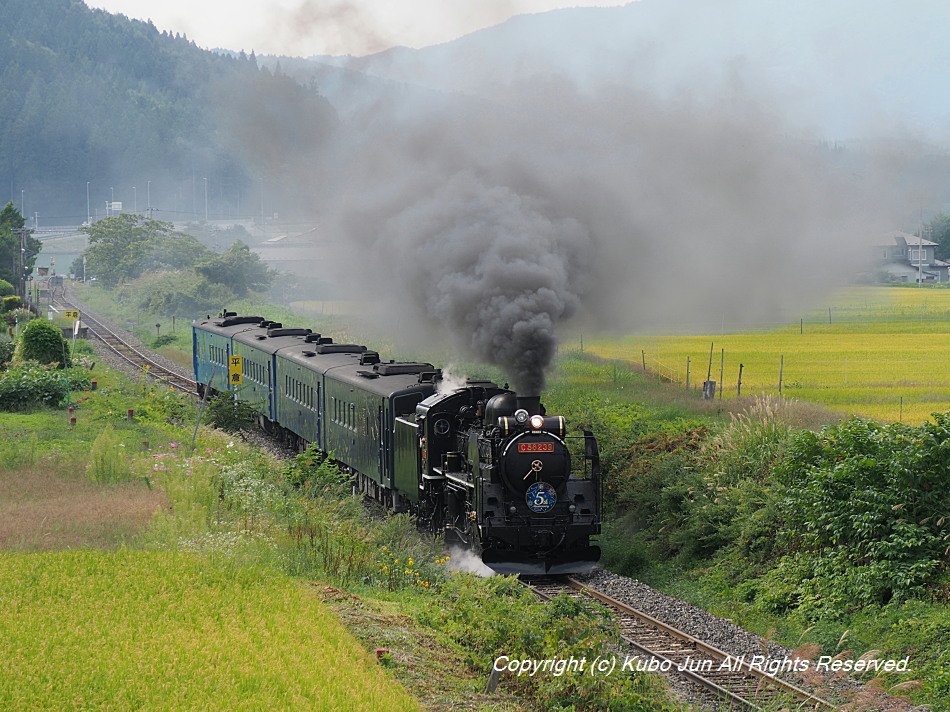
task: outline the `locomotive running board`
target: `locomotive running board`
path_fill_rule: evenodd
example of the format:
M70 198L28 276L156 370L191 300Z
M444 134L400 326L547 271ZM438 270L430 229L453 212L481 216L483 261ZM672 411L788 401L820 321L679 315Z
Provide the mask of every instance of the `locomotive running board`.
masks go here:
M508 575L516 574L535 575L555 575L577 573L584 573L592 569L600 559L601 551L598 546L589 546L571 551L568 557L554 555L544 559L533 558L510 551L494 549L490 549L482 551L482 560L484 564L499 574Z

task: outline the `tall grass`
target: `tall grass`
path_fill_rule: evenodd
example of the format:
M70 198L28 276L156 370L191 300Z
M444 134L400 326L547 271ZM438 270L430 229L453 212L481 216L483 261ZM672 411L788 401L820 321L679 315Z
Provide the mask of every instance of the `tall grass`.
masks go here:
M93 482L110 485L128 481L133 476L125 446L113 427L109 425L103 429L93 442L90 450L87 467L87 474Z

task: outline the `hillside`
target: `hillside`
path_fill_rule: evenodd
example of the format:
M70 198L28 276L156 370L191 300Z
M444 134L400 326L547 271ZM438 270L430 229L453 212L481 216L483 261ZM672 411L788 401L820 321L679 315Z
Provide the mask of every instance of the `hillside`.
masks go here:
M684 94L708 96L721 92L746 93L785 116L789 123L829 141L876 138L881 135L916 134L946 143L945 125L950 114L950 100L937 89L947 84L950 53L940 35L950 18L950 6L928 0L878 2L871 7L860 0L804 0L794 3L736 0L712 4L702 0L640 0L621 7L565 9L514 17L506 22L440 45L414 50L402 46L364 57L313 57L314 61L348 68L393 81L497 99L517 91L524 82L557 76L590 90L615 84L670 97Z
M40 211L40 225L78 223L105 213L105 201L123 202L124 209L153 210L155 218L192 220L204 215L207 189L209 217L232 217L244 213L257 214L262 179L270 184L270 210L291 209L299 196L292 194L289 173L295 170L302 146L317 148L336 120L326 99L286 78L258 68L254 57L224 55L201 50L184 37L161 32L151 24L88 8L79 0L9 0L0 5L0 85L0 183L10 191L2 199L12 201L29 217Z

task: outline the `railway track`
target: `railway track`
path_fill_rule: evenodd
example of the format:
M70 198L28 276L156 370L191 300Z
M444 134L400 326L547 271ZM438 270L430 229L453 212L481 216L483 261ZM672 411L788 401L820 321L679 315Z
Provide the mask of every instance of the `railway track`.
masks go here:
M623 642L629 648L618 655L620 668L627 670L644 670L679 676L703 688L709 696L717 698L726 709L738 710L792 709L825 711L838 710L834 705L752 665L743 657L733 656L692 636L570 578L523 579L522 582L544 601L563 593L576 597L587 597L607 606L615 612L621 629Z
M150 357L145 349L133 345L126 339L119 335L106 324L81 310L81 322L87 329L89 335L99 340L119 357L138 370L159 382L164 383L178 390L191 394L196 393L196 382L167 368ZM53 301L55 307L61 309L79 309L81 308L71 303L63 296L56 296Z

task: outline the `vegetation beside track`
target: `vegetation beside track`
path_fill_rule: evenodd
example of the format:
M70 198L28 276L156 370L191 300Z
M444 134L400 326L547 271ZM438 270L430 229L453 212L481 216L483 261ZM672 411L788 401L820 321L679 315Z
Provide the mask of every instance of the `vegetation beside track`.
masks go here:
M928 457L935 458L934 472L940 472L943 436L912 426L880 426L860 418L842 422L842 415L798 401L748 397L712 402L642 372L632 364L596 358L587 347L584 352L563 352L544 398L549 409L566 415L572 426L586 426L598 434L607 471L606 503L613 517L602 540L605 564L618 572L633 575L788 645L857 657L874 649L893 659L911 655L913 673L872 680L869 695L885 687L940 708L948 706L947 575L946 552L935 549L946 521L937 524L948 503L937 476L930 486L934 496L922 502L912 483L900 480L900 472L919 472ZM840 482L839 510L819 508L806 496L823 477ZM832 524L825 544L807 534L820 515ZM931 544L905 546L907 523ZM247 307L268 317L301 324L302 317ZM816 437L812 461L802 459L808 437ZM854 508L850 502L855 494L878 507ZM871 440L881 445L873 465L866 455ZM317 325L307 318L307 324L336 334L331 318ZM844 538L848 526L864 532L864 539ZM877 480L863 476L870 469L880 474ZM401 610L413 610L412 604L400 602ZM908 521L906 512L914 511L916 521Z
M607 636L604 619L571 609L572 622L553 613L538 619L541 609L523 596L503 595L511 621L498 625L502 602L483 606L499 583L463 573L451 574L439 544L419 537L407 516L368 520L362 503L351 497L343 477L311 452L285 464L227 434L200 428L196 442L189 442L196 403L142 379L132 384L100 367L97 390L73 394L75 426L64 407L37 406L26 413L0 414L6 470L0 478L4 518L0 568L7 586L0 594L0 662L10 671L0 688L0 705L7 709L53 708L75 704L103 709L152 708L263 709L403 709L515 711L524 709L671 710L660 687L638 674L605 681L503 679L496 694L484 695L490 649L513 656L569 655L597 647ZM349 623L350 634L341 628L327 608ZM552 635L538 635L542 623ZM109 511L105 522L94 515Z

